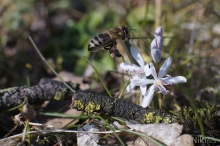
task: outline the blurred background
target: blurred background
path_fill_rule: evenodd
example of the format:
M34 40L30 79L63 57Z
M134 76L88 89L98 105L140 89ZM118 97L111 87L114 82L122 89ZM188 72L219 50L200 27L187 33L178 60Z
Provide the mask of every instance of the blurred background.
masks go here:
M132 37L139 38L130 40L137 48L144 58L146 62L151 62L149 45L155 30L158 26L162 26L164 39L162 54L163 60L169 57L173 57L173 62L169 74L173 76L179 75L184 76L188 79L187 83L176 86L174 88L190 93L193 97L205 98L211 102L216 102L219 100L220 62L220 5L219 1L205 0L160 0L156 1L146 0L108 0L104 1L100 0L23 0L9 0L0 2L0 89L14 86L31 85L37 84L42 77L56 77L42 61L29 41L28 36L31 36L46 59L57 72L63 71L67 71L77 76L82 77L86 74L85 71L88 67L88 63L84 57L88 58L96 67L101 74L104 80L113 93L120 88L120 75L108 71L119 71L118 66L122 59L118 58L112 59L106 51L102 50L92 54L87 50L90 39L102 32L114 26L119 26L124 25L135 30L130 31ZM92 89L97 89L99 81L95 73L89 75L90 80L92 80ZM120 52L126 57L126 52L124 48L119 48Z
M124 84L121 73L124 73L118 68L123 58L112 58L105 50L101 50L94 53L88 52L88 42L95 36L112 27L126 25L128 28L135 29L130 31L132 37L131 41L136 47L144 59L146 63L152 62L150 51L150 44L153 39L153 35L155 30L158 26L162 26L164 41L162 51L162 64L167 57L172 57L173 62L168 73L172 76L183 76L187 78L187 83L175 85L166 89L172 91L165 97L172 97L178 102L180 106L186 105L185 94L202 99L211 103L218 104L220 100L220 36L220 4L218 0L141 0L44 0L2 0L0 3L0 89L25 85L30 86L38 84L39 80L44 77L52 78L56 77L37 54L27 36L31 36L43 55L53 68L63 77L65 81L80 82L82 89L99 94L107 95L96 74L86 60L85 57L95 66L113 96L117 97L122 89ZM52 104L53 108L48 105L52 102L45 103L40 110L36 110L39 116L34 120L43 123L63 123L55 128L61 128L72 119L65 120L58 115L56 119L41 117L39 111L46 107L50 109L47 110L72 115L80 115L76 111L69 108L71 101L57 101ZM18 113L18 111L14 111L13 113L1 114L0 119L0 125L1 129L0 138L9 132L15 125L10 117ZM127 55L128 49L121 44L118 44L118 49L124 57L125 61L129 62ZM17 133L21 133L23 129L22 126ZM133 102L139 103L135 98ZM124 98L129 96L124 93ZM140 93L139 88L135 91Z

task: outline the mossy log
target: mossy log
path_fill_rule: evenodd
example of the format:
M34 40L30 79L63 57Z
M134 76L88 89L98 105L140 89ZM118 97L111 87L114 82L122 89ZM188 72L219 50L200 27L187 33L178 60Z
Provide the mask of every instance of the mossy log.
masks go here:
M144 108L123 99L112 98L107 96L97 95L90 93L81 93L79 92L74 95L74 103L73 108L90 113L96 112L104 114L123 118L129 120L134 120L140 123L152 124L152 123L156 124L161 123L172 123L176 122L183 125L183 132L191 134L201 134L200 128L196 117L194 111L189 107L185 107L180 111L172 111L171 113L167 113L162 110L153 110L149 108ZM220 118L217 114L215 105L211 105L202 102L198 100L195 100L196 104L198 108L198 113L203 123L204 129L206 136L210 136L220 138Z
M38 85L33 86L29 87L25 86L19 87L14 87L0 90L0 110L2 110L12 108L21 104L27 99L30 104L38 104L44 102L42 101L51 100L57 100L72 99L73 93L68 89L64 83L50 79L46 78L42 78L39 83ZM67 84L75 90L79 90L79 85L75 83L67 82Z
M97 95L90 93L84 93L80 91L79 85L74 83L68 82L66 83L76 92L74 93L68 89L64 83L50 79L44 78L40 80L39 84L31 87L16 87L0 90L0 110L8 109L19 105L23 103L26 99L31 104L37 104L41 103L46 100L58 100L73 99L73 103L72 107L80 111L84 111L88 113L92 113L96 112L105 115L114 116L123 118L127 120L132 120L136 121L140 123L156 123L172 123L176 122L183 125L184 129L182 132L192 134L201 134L197 119L194 112L190 107L186 107L179 111L172 111L171 113L167 113L162 110L153 110L149 108L144 108L123 99L119 99L101 95ZM203 124L206 136L210 136L220 138L220 118L217 114L215 105L210 105L197 100L195 102L198 108L198 112Z

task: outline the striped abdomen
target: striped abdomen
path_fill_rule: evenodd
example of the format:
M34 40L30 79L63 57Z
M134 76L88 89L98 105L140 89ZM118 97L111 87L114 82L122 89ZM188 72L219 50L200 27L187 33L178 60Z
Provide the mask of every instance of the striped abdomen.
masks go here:
M100 34L92 39L89 44L88 46L88 50L91 51L96 51L107 45L111 42L111 39L108 33L104 33Z

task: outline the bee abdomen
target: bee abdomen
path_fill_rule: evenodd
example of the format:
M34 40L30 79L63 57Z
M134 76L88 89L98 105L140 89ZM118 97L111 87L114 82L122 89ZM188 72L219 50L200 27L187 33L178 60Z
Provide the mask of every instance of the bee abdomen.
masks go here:
M100 34L92 39L89 44L88 46L88 50L91 51L95 51L103 47L110 38L109 34L107 33L104 33Z
M103 34L99 34L98 37L103 41L101 42L106 43L109 39L110 41L110 35L107 33L101 33Z

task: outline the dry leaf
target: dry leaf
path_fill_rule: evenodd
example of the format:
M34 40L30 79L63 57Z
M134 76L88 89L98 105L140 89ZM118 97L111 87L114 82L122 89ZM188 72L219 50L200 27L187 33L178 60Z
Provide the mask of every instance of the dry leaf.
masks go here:
M183 126L176 123L172 124L167 124L163 123L159 124L134 124L130 122L127 121L126 124L128 127L140 132L157 140L167 145L172 146L193 146L193 138L189 135L180 135L182 131L183 127ZM143 145L140 143L144 143L138 139L136 139L140 142L135 142L136 144L141 145ZM149 144L148 142L149 141L144 138L141 139L145 139L144 142L146 146L146 143ZM152 146L152 143L151 144Z
M99 134L87 133L78 133L77 136L77 145L80 146L98 146L98 144L97 144L100 138ZM95 132L99 132L100 130L94 125L86 125L82 128L79 128L78 131L86 131Z

